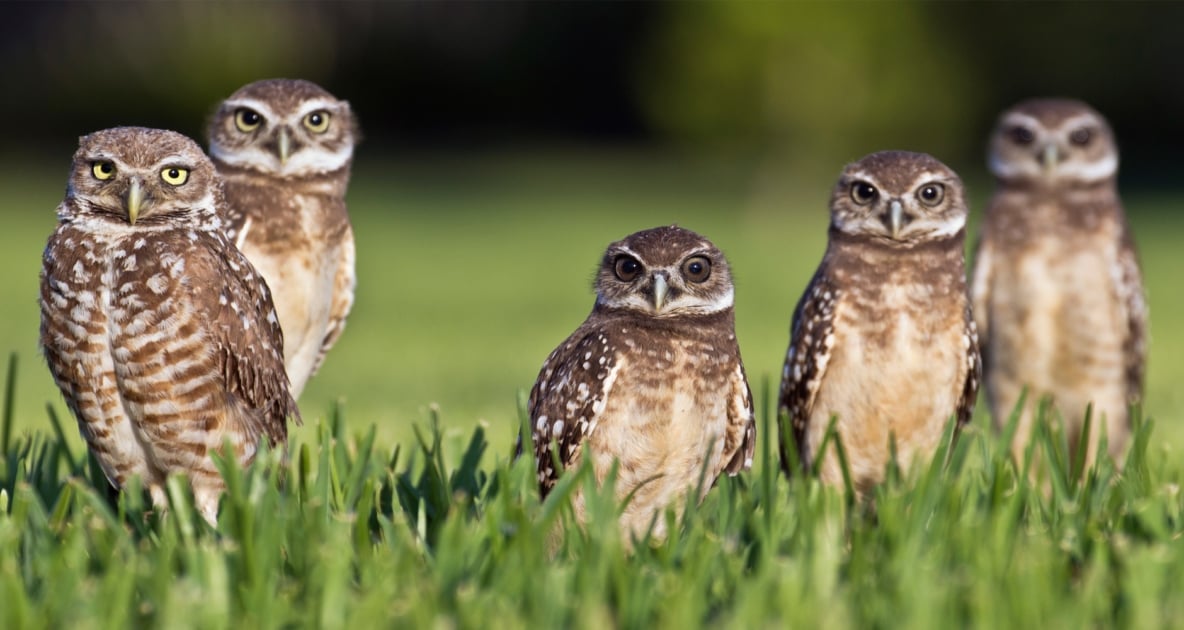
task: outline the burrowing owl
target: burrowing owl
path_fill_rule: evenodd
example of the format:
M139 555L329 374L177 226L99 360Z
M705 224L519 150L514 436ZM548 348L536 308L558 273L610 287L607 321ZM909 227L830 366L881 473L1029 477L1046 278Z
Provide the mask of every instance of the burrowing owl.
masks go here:
M1088 404L1093 406L1094 423L1087 450L1092 463L1102 424L1106 428L1111 456L1119 457L1129 432L1128 406L1140 400L1143 384L1147 314L1139 265L1116 187L1118 156L1113 134L1103 117L1081 101L1048 99L1023 102L1002 113L990 142L990 168L997 180L997 189L986 213L977 250L972 288L976 316L982 337L987 395L996 426L1006 422L1027 386L1031 403L1022 411L1013 449L1018 456L1028 443L1036 400L1051 395L1064 424L1075 453Z
M947 422L956 415L960 426L969 420L974 406L980 371L978 344L964 277L964 229L968 213L962 184L956 173L929 155L895 151L874 153L846 166L832 194L828 247L816 273L801 298L792 317L791 338L781 384L780 409L792 424L781 432L792 430L802 464L812 466L832 416L846 452L853 484L862 495L883 479L894 442L901 468L934 455ZM842 484L842 472L834 449L828 449L820 470L823 482ZM782 464L789 473L789 458L783 448Z
M733 475L751 467L755 438L753 405L734 330L733 283L725 257L708 239L676 225L640 231L608 246L595 279L597 297L591 313L582 325L547 358L529 397L529 414L541 493L546 496L563 470L577 465L587 442L596 480L603 481L615 461L619 462L618 500L634 493L620 520L623 535L644 535L656 516L653 537L665 537L665 523L659 514L668 504L677 508L705 471L704 494L723 471ZM583 520L583 499L577 495L574 505L578 520Z
M211 119L208 130L211 158L224 181L228 204L225 218L229 236L263 275L273 293L285 339L284 356L293 394L297 398L341 333L353 302L355 283L355 248L345 200L357 131L350 105L307 80L263 80L244 86L223 101Z
M59 222L44 251L41 285L41 342L50 370L91 449L111 483L118 488L138 474L159 507L167 504L163 483L169 473L188 473L201 514L213 524L223 483L210 455L229 441L235 459L244 465L252 460L261 438L277 445L287 438L286 418L299 416L282 367L282 335L267 287L246 258L225 238L218 212L224 201L213 165L193 140L171 131L126 127L105 130L83 137L74 156L66 196L57 211Z

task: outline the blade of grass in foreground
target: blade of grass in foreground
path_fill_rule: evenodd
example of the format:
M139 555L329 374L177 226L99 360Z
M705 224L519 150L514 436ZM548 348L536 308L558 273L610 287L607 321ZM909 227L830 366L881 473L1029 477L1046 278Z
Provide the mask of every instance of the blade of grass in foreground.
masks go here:
M206 526L182 477L169 480L170 512L160 515L134 485L109 503L102 474L63 475L77 459L58 447L63 435L13 435L0 478L0 625L6 628L78 625L192 627L416 626L593 627L885 627L1022 626L1036 619L1055 619L1069 626L1168 625L1184 612L1174 587L1184 578L1184 510L1179 485L1184 465L1151 449L1153 424L1137 416L1126 461L1117 469L1099 454L1097 466L1080 468L1081 450L1067 451L1058 427L1040 429L1022 462L1013 461L1008 439L973 425L933 460L900 473L874 492L874 511L852 501L849 487L829 488L809 474L781 475L772 446L773 402L766 387L759 402L765 443L759 446L757 471L721 480L678 522L665 513L666 540L638 543L631 554L616 522L621 508L611 477L598 485L587 463L565 472L545 501L539 501L532 455L490 458L483 428L449 449L439 415L432 411L414 449L383 451L371 424L354 436L339 409L312 431L312 442L291 445L289 452L263 450L249 468L226 467L227 486L217 530ZM570 503L579 492L587 507L586 524L577 526ZM1047 483L1026 474L1033 458L1045 463Z

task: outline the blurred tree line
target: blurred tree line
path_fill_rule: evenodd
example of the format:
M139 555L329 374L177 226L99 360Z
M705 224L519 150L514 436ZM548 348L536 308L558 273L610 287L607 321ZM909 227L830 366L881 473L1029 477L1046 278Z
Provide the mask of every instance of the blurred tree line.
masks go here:
M32 153L60 160L81 133L122 123L170 127L201 138L205 119L216 102L247 81L275 76L306 77L349 99L360 115L367 140L362 149L374 153L563 144L630 144L680 147L684 150L766 155L793 166L835 172L841 163L874 149L891 147L930 151L955 165L981 162L985 136L1000 108L1036 94L1075 96L1088 101L1112 119L1124 152L1124 171L1150 184L1168 182L1181 161L1177 147L1184 134L1184 37L1184 4L1161 2L1020 3L804 2L752 1L733 2L587 3L495 2L25 2L5 4L0 29L1 112L9 123L1 154Z

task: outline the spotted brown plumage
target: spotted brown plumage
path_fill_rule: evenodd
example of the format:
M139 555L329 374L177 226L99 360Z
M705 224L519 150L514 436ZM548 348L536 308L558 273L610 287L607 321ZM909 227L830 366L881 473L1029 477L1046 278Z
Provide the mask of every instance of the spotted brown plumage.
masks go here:
M899 463L905 468L934 454L947 422L955 416L959 427L969 421L974 406L980 370L977 336L967 294L963 255L964 229L967 213L961 181L953 171L929 155L892 151L873 154L846 166L833 192L827 251L792 315L790 342L782 377L779 408L790 424L781 428L783 445L791 432L801 464L813 467L832 415L846 453L854 485L861 494L883 479L894 441ZM843 475L834 449L829 449L819 469L822 481L841 484ZM782 465L788 474L790 458L782 447Z
M294 396L298 397L340 336L352 306L356 281L354 238L345 200L355 144L358 138L357 123L349 105L308 80L274 79L254 82L239 89L222 102L210 120L208 131L211 158L225 183L227 202L224 213L227 234L259 270L272 290L285 336L284 357Z
M706 238L673 225L641 231L608 246L596 278L597 300L587 320L546 359L527 402L540 491L545 497L563 472L578 465L586 446L597 481L603 481L615 463L620 467L616 488L618 500L634 493L621 518L623 534L644 536L656 514L669 505L681 509L680 501L705 471L704 494L722 473L735 474L751 467L755 442L755 425L752 401L734 331L733 286L725 256ZM577 518L583 520L583 500L578 490L574 502ZM665 537L665 521L658 517L653 536Z
M59 223L45 247L41 279L41 343L48 366L88 445L111 483L119 489L138 475L158 506L167 505L163 484L168 474L188 473L201 514L213 524L223 483L211 457L228 440L239 465L250 463L261 439L275 446L286 441L288 417L299 420L295 402L290 395L281 357L282 334L267 287L248 261L225 237L217 211L223 197L212 165L195 142L171 131L126 127L101 131L82 138L74 159L66 197L58 209Z
M1087 407L1092 406L1094 422L1088 446L1087 464L1093 462L1104 426L1111 456L1120 457L1129 435L1128 407L1142 399L1147 331L1147 308L1136 252L1117 189L1118 153L1113 133L1103 116L1083 102L1064 99L1038 99L1022 102L1002 113L991 136L989 162L998 186L987 210L977 244L972 292L983 341L987 398L996 425L1002 428L1017 406L1022 391L1028 389L1028 404L1020 411L1018 429L1012 447L1019 457L1032 436L1035 408L1046 397L1063 422L1072 452L1076 452Z

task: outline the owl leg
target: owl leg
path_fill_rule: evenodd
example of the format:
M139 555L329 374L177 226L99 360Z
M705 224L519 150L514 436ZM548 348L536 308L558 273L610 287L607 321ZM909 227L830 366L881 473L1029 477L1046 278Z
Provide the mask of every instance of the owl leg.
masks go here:
M148 488L153 505L156 510L162 514L168 511L169 505L167 494L163 486L158 483L149 483Z
M1097 455L1102 433L1107 435L1107 452L1115 462L1120 462L1129 432L1129 417L1122 404L1120 396L1115 396L1113 401L1105 401L1104 396L1099 396L1093 403L1085 464L1087 469L1096 463ZM1076 455L1084 429L1084 421L1088 403L1080 400L1071 405L1066 405L1065 410L1074 415L1066 417L1067 430L1072 457Z
M217 520L219 501L224 488L220 478L215 484L204 480L194 479L193 484L193 489L196 507L205 520L213 527L217 528Z

